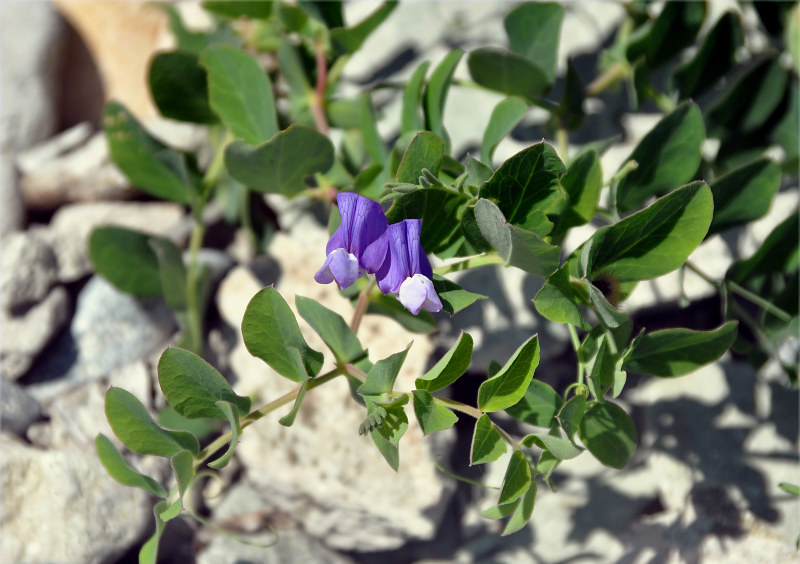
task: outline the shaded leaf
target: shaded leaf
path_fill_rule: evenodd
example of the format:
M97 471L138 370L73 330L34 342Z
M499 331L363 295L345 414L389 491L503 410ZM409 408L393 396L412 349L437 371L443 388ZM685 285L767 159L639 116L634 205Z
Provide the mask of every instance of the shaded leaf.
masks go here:
M439 136L428 131L423 131L415 135L408 146L399 165L397 172L397 182L404 183L417 184L423 173L423 169L427 169L434 175L438 175L444 153L444 143Z
M668 377L684 375L718 359L732 345L737 333L737 322L731 321L712 331L696 331L682 328L661 330L644 335L637 340L630 355L624 363L624 369L657 376Z
M574 396L564 403L557 416L560 425L568 437L571 441L578 429L585 412L587 397L583 394Z
M142 474L132 467L114 445L108 437L101 433L96 436L95 446L99 460L112 478L123 485L140 488L158 497L167 498L167 493L161 485L161 484L148 476Z
M368 373L365 382L359 387L358 392L365 396L370 395L378 395L388 393L393 390L394 383L410 348L411 343L402 351L394 354L375 363Z
M229 443L228 448L220 457L208 463L209 467L216 469L224 468L230 461L232 457L239 439L240 430L239 411L234 405L226 401L220 401L216 402L217 409L223 414L230 424L231 432L231 439Z
M463 50L455 49L448 54L437 66L432 72L424 91L424 106L426 127L444 140L444 146L449 152L449 141L443 123L444 106L449 88L457 65L463 55Z
M555 436L544 434L533 434L527 436L522 440L522 444L527 447L535 445L549 452L558 460L567 460L577 457L583 450L574 445L571 441Z
M713 182L710 187L713 195L714 205L714 214L707 236L756 220L766 214L774 196L780 187L781 181L781 171L778 165L767 159L761 159L732 171Z
M162 115L168 118L182 121L206 124L213 124L218 122L217 116L210 107L206 73L199 63L196 53L181 51L172 51L157 54L151 61L148 73L149 86L155 103Z
M462 288L452 281L437 274L433 274L433 281L434 288L442 303L444 310L450 313L457 313L473 303L480 300L488 298L486 296L470 292Z
M537 489L535 483L531 482L530 486L521 499L517 501L516 506L502 534L504 537L522 529L531 518L534 507Z
M298 312L320 336L340 363L356 363L363 359L367 356L359 340L348 324L341 316L315 301L298 295L295 300Z
M94 229L89 237L89 255L96 273L101 275L122 291L137 296L157 296L163 293L158 259L149 242L156 238L151 235L125 228L113 226L102 226Z
M413 390L413 403L415 414L423 431L427 435L452 427L458 420L457 415L447 408L436 402L433 396L428 392L424 390Z
M599 156L593 151L587 151L573 161L566 173L561 179L561 184L567 194L568 198L565 209L558 216L553 233L553 238L563 236L571 228L588 223L594 216L597 206L603 181L602 171Z
M509 39L510 50L535 63L541 68L550 84L555 81L557 58L561 25L564 15L564 7L559 3L527 2L509 12L504 19L504 26Z
M532 379L522 399L514 405L506 409L506 413L519 420L537 426L547 428L551 427L557 414L563 405L564 401L561 397L551 386L537 379Z
M543 317L558 323L567 323L579 327L588 331L590 327L581 314L579 304L583 303L583 299L577 292L570 281L569 267L565 264L548 278L545 284L535 297L533 301L537 310Z
M397 7L397 0L387 0L363 20L354 26L347 28L341 27L330 29L330 39L335 48L340 54L351 53L357 51L370 34L374 32L380 25L391 13Z
M324 135L312 128L301 125L292 125L261 145L251 147L241 141L234 141L225 149L225 164L233 178L255 190L266 193L278 193L288 197L295 196L307 188L305 179L315 173L328 171L334 163L334 151L330 140Z
M401 134L416 132L423 129L423 121L420 112L420 107L425 78L430 62L426 61L418 66L406 83L403 93L401 116Z
M487 163L491 163L494 152L501 140L507 136L526 114L528 110L528 106L522 98L512 96L504 99L497 104L492 111L486 130L484 132L481 147L481 160Z
M475 82L491 90L497 91L509 96L519 96L532 101L549 91L551 84L545 71L535 63L520 55L497 48L481 48L471 52L467 58L467 62L470 75Z
M620 469L624 467L635 451L637 438L634 424L626 412L616 405L609 402L602 402L594 405L588 409L581 420L579 428L580 438L587 448L602 464Z
M700 148L705 138L705 125L699 108L692 102L685 102L661 120L640 142L630 156L620 168L625 167L628 161L635 161L639 167L627 174L618 184L616 204L621 213L640 207L649 197L661 195L689 181L694 175L701 160Z
M162 428L155 423L147 410L135 396L121 388L112 387L105 394L105 409L106 417L112 429L117 436L128 449L139 454L149 454L166 457L170 457L182 450L188 450L195 454L199 451L199 446L195 437L189 433L178 431L170 431Z
M531 477L530 468L525 454L520 450L515 450L510 458L504 478L498 502L499 506L515 501L527 491L531 484Z
M382 294L371 297L365 313L383 315L391 318L396 322L409 331L415 333L429 333L433 331L437 328L434 318L430 312L422 310L416 316L412 314L394 297Z

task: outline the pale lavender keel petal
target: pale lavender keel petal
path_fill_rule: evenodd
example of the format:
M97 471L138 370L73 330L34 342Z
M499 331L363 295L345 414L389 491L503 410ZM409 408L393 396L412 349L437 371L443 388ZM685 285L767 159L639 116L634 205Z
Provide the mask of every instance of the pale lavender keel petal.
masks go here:
M321 269L314 275L316 282L326 284L335 280L340 290L344 289L351 285L363 274L357 258L351 253L349 253L344 249L339 248L334 250L327 258Z
M421 274L417 274L405 280L400 286L398 294L398 299L413 315L417 315L421 308L431 312L436 312L441 311L443 307L430 279Z

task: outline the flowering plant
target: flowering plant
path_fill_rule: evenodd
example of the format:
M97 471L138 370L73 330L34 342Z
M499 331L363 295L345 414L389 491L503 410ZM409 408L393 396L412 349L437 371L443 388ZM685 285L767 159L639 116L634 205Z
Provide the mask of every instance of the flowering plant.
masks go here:
M131 452L167 458L175 475L171 488L135 470L108 437L97 436L99 458L113 478L157 496L155 536L141 549L141 562L153 562L165 523L187 509L186 494L203 473L229 464L243 430L269 413L293 402L279 423L291 427L307 393L338 377L349 381L355 408L365 410L359 431L368 436L395 470L411 412L425 435L450 429L462 415L474 418L470 464L489 464L511 450L496 503L482 513L488 519L505 519L503 535L520 530L532 518L538 487L554 488L552 473L563 463L587 452L604 465L623 469L633 455L638 441L634 422L619 401L630 372L668 378L684 375L719 358L732 346L759 361L773 357L797 323L797 252L784 235L797 233L797 214L778 226L758 252L733 264L719 281L687 260L709 237L760 218L797 162L797 75L797 52L791 70L774 54L752 53L740 64L734 54L743 47L742 24L736 13L726 13L704 34L694 55L689 54L706 16L705 3L668 3L655 15L641 3L632 3L597 76L585 85L572 60L559 76L556 61L564 6L554 3L528 3L515 7L504 20L509 48L479 47L466 54L471 86L499 94L477 157L455 158L443 116L445 103L464 51L455 48L429 73L429 62L422 63L400 89L402 100L396 141L390 143L379 133L370 92L350 99L335 91L348 58L397 7L388 0L357 25L345 26L339 2L205 2L218 26L206 34L189 33L173 18L179 49L155 56L149 77L154 98L165 117L210 125L217 152L203 169L198 158L161 144L119 103L108 104L103 121L114 161L144 192L188 205L196 221L186 264L176 244L140 232L104 227L92 234L91 253L97 271L131 294L162 294L180 322L180 346L165 350L158 364L159 386L168 404L184 418L225 420L230 428L203 446L193 433L160 425L131 393L113 387L106 395L106 416L116 436ZM204 358L204 310L210 296L209 276L196 257L204 237L203 211L213 198L238 201L231 213L262 250L270 235L254 227L254 207L266 194L320 201L329 206L331 235L314 278L321 284L333 283L356 304L350 322L313 299L297 297L295 309L328 348L334 367L323 373L323 353L309 346L289 305L275 288L266 287L251 298L240 330L249 352L298 386L291 392L255 409ZM539 278L542 286L528 298L541 318L566 329L576 358L575 381L560 391L537 377L541 342L532 334L507 358L484 371L475 404L457 402L448 395L470 369L474 340L468 332L460 334L410 391L395 390L395 381L411 347L384 358L370 358L358 332L364 313L381 313L418 332L435 331L438 321L486 298L446 276L495 264L517 269ZM722 323L708 331L677 327L653 332L635 323L623 306L638 284L675 271L698 272L722 297ZM656 104L664 114L614 173L603 176L601 156L615 141L601 140L574 148L568 138L588 119L585 102L620 84L628 86L631 105ZM534 108L547 112L546 133L558 143L535 142L493 167L496 148ZM670 82L663 90L648 78L672 60ZM742 94L757 87L770 94L766 104ZM770 143L784 148L782 163L765 156ZM703 149L708 135L720 142L715 156L708 157ZM797 384L797 365L782 360L790 383ZM718 80L736 75L722 91L712 90ZM433 270L427 252L439 258ZM568 248L568 237L584 237ZM342 132L335 145L331 130Z

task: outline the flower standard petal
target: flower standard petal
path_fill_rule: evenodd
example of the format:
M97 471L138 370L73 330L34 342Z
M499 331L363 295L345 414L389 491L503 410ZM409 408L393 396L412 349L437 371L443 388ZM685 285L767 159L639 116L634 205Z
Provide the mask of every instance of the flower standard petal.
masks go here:
M402 222L388 226L388 241L389 249L384 262L376 274L380 290L384 293L392 293L397 292L400 286L406 278L411 276L408 259L406 232L405 222L409 220L405 220Z

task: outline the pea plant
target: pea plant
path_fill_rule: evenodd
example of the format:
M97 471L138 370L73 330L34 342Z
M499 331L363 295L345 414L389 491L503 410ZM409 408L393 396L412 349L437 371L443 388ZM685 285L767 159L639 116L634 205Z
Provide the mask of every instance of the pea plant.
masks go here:
M122 290L138 296L161 295L174 312L182 335L178 346L165 349L158 363L158 382L168 405L184 419L220 419L228 429L202 443L194 433L157 422L135 396L119 387L107 390L106 417L118 439L132 453L167 458L175 476L165 484L137 471L106 435L96 439L98 456L112 478L155 495L155 534L141 549L140 562L154 562L165 523L189 509L187 496L196 481L228 464L245 429L286 406L280 425L292 426L306 394L336 378L349 382L354 408L364 414L358 433L368 436L392 468L398 469L401 440L413 416L426 436L449 428L461 417L475 419L469 463L488 464L511 452L495 504L482 512L487 519L505 520L502 534L517 532L532 518L538 490L552 487L552 474L562 463L590 455L609 467L623 469L637 447L636 425L618 402L630 372L668 379L686 374L732 350L760 366L772 358L784 367L787 385L797 385L797 364L780 352L798 328L798 213L777 226L754 255L736 260L719 279L688 259L705 240L763 217L779 189L798 181L798 9L795 3L742 3L710 22L706 2L667 2L657 11L645 2L631 1L593 76L581 76L572 60L558 73L557 57L564 4L526 3L511 7L504 21L508 46L453 50L434 66L423 61L403 84L379 84L403 97L400 116L386 116L396 133L390 142L380 134L371 91L344 97L339 86L349 58L398 6L386 0L360 22L346 25L340 1L206 2L214 27L204 32L188 31L174 7L166 6L178 47L153 57L148 80L155 103L165 118L207 125L210 152L184 153L155 139L120 102L109 102L102 120L114 162L144 193L187 206L195 223L186 252L168 239L117 227L98 227L90 238L90 255L97 272ZM308 346L292 310L278 290L267 286L251 298L240 328L248 352L297 385L293 391L256 408L203 358L206 308L211 296L210 274L197 257L205 239L205 209L213 200L249 235L256 250L267 249L270 233L259 213L267 194L324 203L330 211L330 241L319 253L318 284L334 283L354 304L349 321L310 298L297 297L295 310L327 346L336 366L322 373L323 353ZM537 295L525 296L546 321L566 326L576 358L574 382L560 391L535 377L541 356L538 335L530 335L509 358L491 363L473 404L456 402L449 392L471 366L474 339L466 332L407 390L394 389L398 373L412 347L383 358L370 358L357 330L365 313L378 313L417 332L434 332L441 316L454 315L486 297L447 278L449 274L492 264L517 269L544 279ZM624 302L640 282L687 269L699 274L717 293L724 323L709 332L679 327L655 331L634 324ZM586 129L586 98L625 96L631 111L644 106L663 115L616 171L603 171L600 158L619 138L570 146L569 135ZM454 156L443 111L451 88L494 91L499 97L488 124L474 124L483 134L479 155ZM547 112L546 140L530 145L494 167L495 150L533 108ZM572 253L562 247L571 229L589 224L595 229ZM536 430L522 437L503 427L506 415ZM471 81L453 78L464 61ZM428 254L443 259L433 269Z

